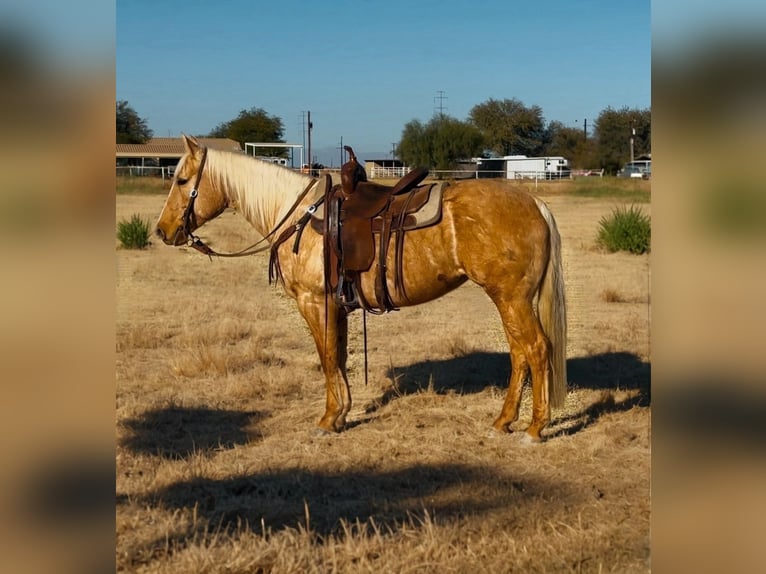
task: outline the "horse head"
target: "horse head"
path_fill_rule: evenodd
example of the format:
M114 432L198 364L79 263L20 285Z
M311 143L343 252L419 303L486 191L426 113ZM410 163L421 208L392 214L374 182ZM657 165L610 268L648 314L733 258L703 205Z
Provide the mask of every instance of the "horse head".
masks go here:
M188 243L193 237L192 232L218 215L227 207L227 196L213 184L205 167L209 150L198 142L196 138L183 135L185 153L177 164L170 191L156 225L155 233L165 244L178 246Z

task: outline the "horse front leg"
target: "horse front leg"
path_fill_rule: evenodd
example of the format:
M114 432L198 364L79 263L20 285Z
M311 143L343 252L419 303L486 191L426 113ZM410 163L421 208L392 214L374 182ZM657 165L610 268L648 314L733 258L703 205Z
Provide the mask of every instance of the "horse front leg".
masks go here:
M325 377L326 391L326 411L317 426L325 432L340 432L345 427L346 419L351 407L351 395L346 373L348 328L347 311L337 306L330 297L326 302L324 297L305 297L298 299L298 306L312 333Z

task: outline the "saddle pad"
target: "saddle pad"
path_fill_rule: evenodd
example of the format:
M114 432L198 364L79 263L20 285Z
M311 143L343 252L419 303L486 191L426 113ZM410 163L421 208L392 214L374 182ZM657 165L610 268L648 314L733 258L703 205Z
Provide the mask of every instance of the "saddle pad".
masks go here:
M448 182L439 182L432 187L428 200L420 209L413 213L407 215L402 229L409 230L425 227L438 223L441 218L443 191L448 186Z
M448 182L439 182L431 186L428 199L422 207L417 211L407 215L403 229L408 230L416 229L429 226L438 222L441 217L441 207L444 188L448 186ZM312 215L311 220L312 227L321 233L322 231L322 223L324 219L324 205L322 203Z

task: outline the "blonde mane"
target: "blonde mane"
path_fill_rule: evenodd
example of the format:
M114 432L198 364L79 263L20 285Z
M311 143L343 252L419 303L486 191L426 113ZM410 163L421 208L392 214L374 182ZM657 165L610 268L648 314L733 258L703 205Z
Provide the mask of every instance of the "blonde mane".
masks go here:
M272 230L273 226L280 221L293 204L296 198L313 179L309 176L275 164L257 159L243 154L213 149L209 149L206 169L213 186L227 194L231 207L236 207L258 232L264 235Z

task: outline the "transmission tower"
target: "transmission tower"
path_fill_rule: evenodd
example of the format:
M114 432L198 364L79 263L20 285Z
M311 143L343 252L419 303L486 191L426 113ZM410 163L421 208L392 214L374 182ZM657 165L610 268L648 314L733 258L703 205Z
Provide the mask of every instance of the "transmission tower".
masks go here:
M446 93L442 90L437 90L437 96L434 97L434 103L436 104L434 108L435 113L438 113L439 117L443 117L446 109L448 109L444 105L444 100L448 99L448 97L444 95Z

